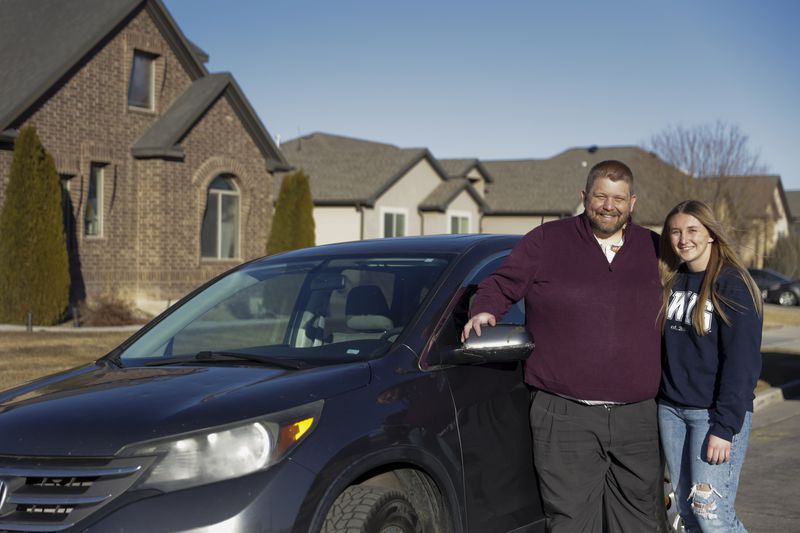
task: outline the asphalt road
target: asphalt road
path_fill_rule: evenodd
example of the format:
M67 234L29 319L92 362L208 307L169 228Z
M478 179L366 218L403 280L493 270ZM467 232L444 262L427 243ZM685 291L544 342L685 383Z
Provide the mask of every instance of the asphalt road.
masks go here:
M762 345L763 363L762 378L776 388L763 395L761 405L755 410L749 446L742 472L736 506L738 516L750 533L800 532L800 459L797 454L800 450L800 327L786 327L765 331Z
M754 415L749 447L743 468L736 505L737 513L750 533L800 532L800 461L797 456L800 451L800 399L788 399L767 406L757 411Z

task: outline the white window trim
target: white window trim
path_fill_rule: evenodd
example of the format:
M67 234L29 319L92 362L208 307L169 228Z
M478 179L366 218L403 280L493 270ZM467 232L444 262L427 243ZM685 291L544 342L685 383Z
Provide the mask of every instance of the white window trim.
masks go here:
M452 228L452 217L459 217L467 219L467 233L474 233L473 229L472 218L472 213L468 211L448 210L447 213L447 232L451 234Z
M146 106L131 105L129 98L129 94L126 94L126 98L128 109L137 111L154 112L155 110L155 95L156 81L155 79L156 71L155 67L158 56L155 54L139 49L134 49L133 55L131 58L131 68L129 69L128 90L133 76L133 67L135 63L135 58L138 53L149 58L150 72L149 78L150 80L150 87L148 93L148 105Z
M85 226L85 211L83 214L83 236L87 239L102 239L104 236L104 192L105 170L106 165L94 162L90 164L90 170L88 180L91 182L92 176L92 169L97 169L98 180L97 187L97 222L99 229L98 233L94 235L87 234ZM90 182L87 185L87 207L89 201L88 192L92 186Z
M382 238L389 238L385 236L385 214L402 215L405 217L405 229L404 236L409 236L409 212L408 208L386 207L381 207L379 210L380 227L379 236Z
M206 193L208 201L211 201L212 195L217 195L217 215L218 219L216 223L217 234L216 243L217 247L215 256L202 256L202 242L200 252L202 261L240 261L242 256L242 197L240 189L234 177L231 181L236 189L235 191L231 191L219 189L215 189L210 193L208 188ZM222 235L221 236L222 228L221 220L222 212L222 196L236 196L238 199L238 210L239 210L237 234L237 243L238 257L221 257Z

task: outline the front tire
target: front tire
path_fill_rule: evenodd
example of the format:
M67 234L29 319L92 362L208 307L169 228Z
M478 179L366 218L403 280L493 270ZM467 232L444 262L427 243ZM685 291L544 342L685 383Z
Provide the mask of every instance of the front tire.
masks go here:
M334 502L324 522L321 533L422 533L422 527L417 513L403 492L397 490L371 486L351 486L344 490Z
M793 292L789 291L784 291L779 294L778 299L778 303L783 306L793 306L797 305L798 301L797 296Z

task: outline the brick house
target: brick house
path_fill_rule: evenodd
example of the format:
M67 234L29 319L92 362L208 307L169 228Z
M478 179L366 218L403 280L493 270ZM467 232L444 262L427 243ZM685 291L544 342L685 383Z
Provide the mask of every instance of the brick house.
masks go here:
M272 174L289 166L230 73L210 74L203 63L209 58L185 37L160 0L3 0L0 16L0 152L0 201L2 205L16 134L22 126L34 125L47 151L53 155L64 189L65 219L73 277L72 301L112 292L156 311L211 277L247 259L264 254L272 215Z

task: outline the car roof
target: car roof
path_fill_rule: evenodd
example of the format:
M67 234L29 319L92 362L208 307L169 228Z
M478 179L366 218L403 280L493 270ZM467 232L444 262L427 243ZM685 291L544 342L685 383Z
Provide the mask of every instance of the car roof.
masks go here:
M780 278L791 280L791 278L785 274L769 268L755 269L757 268L748 268L749 272L754 273L762 272L764 273L771 274Z
M444 234L442 235L415 236L375 239L323 245L291 251L264 258L262 260L275 258L288 259L308 259L320 257L328 258L333 255L376 254L449 254L460 255L474 250L488 253L506 248L510 248L522 237L518 235L472 234Z

